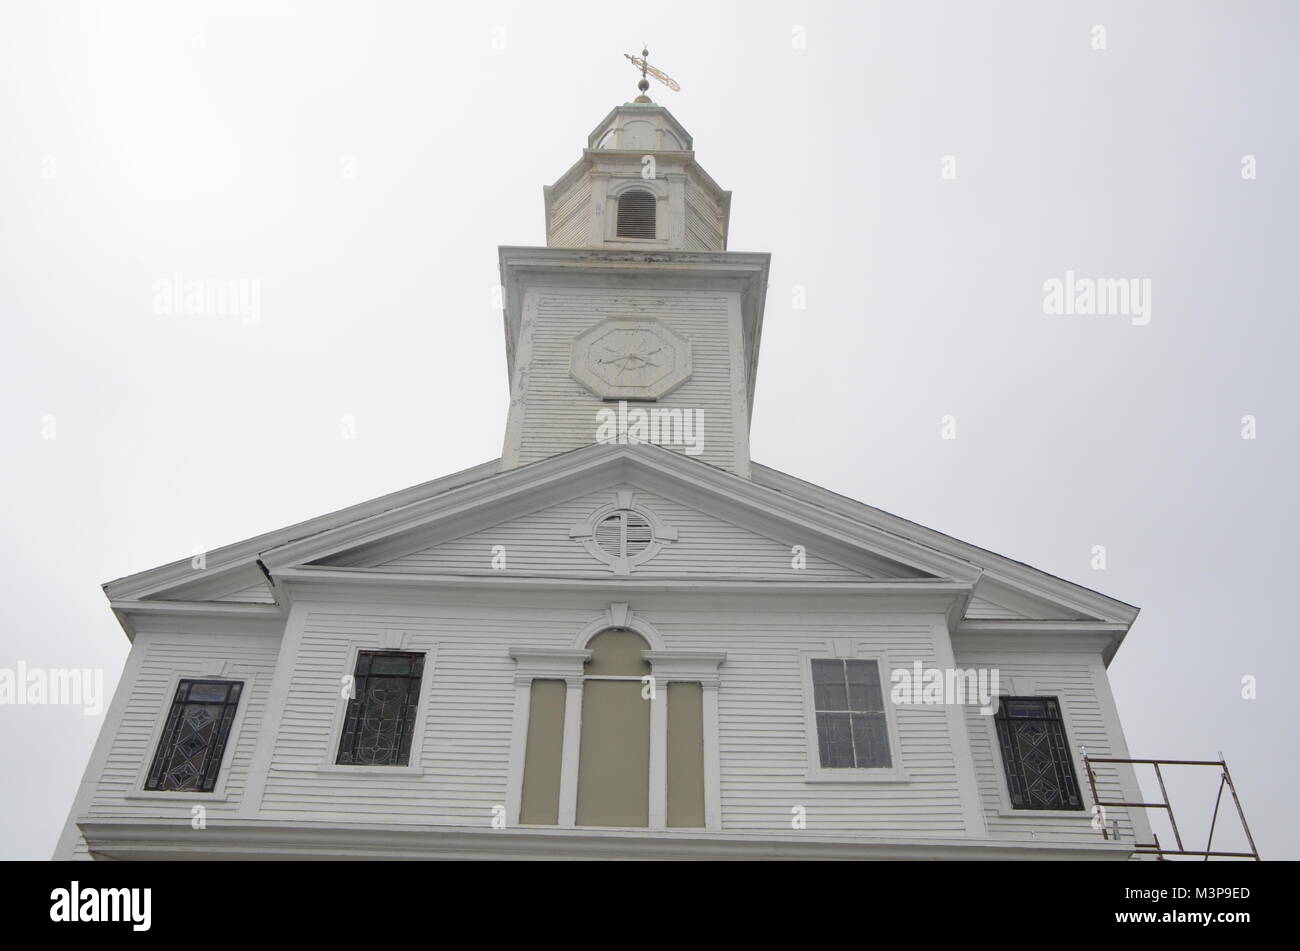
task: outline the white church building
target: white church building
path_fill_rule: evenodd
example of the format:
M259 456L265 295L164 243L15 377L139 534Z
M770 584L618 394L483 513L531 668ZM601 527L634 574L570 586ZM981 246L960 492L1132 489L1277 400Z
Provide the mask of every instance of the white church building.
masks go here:
M1102 822L1094 801L1142 801L1131 765L1098 764L1093 790L1082 757L1129 757L1106 670L1138 612L1135 607L751 461L749 439L770 255L727 251L730 197L697 162L691 137L667 110L643 97L614 109L596 127L576 164L545 190L546 246L499 248L511 400L500 459L210 552L200 568L187 558L104 586L132 648L57 850L56 858L885 858L1128 859L1151 832L1139 810L1108 809Z

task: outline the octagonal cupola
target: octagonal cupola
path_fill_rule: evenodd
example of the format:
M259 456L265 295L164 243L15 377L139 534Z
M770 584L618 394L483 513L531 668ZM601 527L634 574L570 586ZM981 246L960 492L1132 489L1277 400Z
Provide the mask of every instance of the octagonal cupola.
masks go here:
M553 185L544 188L548 247L719 251L726 250L730 198L696 162L691 136L667 109L650 102L628 102L613 109L591 133L581 159Z
M639 103L633 102L616 107L597 126L589 137L588 148L595 150L651 152L675 151L690 152L693 146L691 137L666 108L652 103Z

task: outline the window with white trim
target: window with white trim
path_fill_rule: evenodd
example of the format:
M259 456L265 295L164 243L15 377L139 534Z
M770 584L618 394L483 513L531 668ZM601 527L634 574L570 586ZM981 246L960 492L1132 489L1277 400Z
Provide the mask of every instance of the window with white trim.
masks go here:
M144 786L146 791L212 792L215 788L243 687L243 682L212 679L180 679L163 732Z
M813 691L820 767L824 769L887 769L893 765L889 739L890 732L886 713L878 663L873 660L833 658L812 658L811 662Z
M1008 796L1013 809L1066 810L1082 810L1084 806L1067 739L1059 701L1055 696L1009 697L1000 697L994 721L1005 773Z
M408 766L418 708L425 657L424 653L395 651L359 651L357 658L336 759L338 765Z

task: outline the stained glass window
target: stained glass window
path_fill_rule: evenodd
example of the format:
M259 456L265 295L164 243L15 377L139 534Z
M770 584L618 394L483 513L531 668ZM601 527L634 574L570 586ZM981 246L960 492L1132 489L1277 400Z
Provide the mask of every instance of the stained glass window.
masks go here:
M150 791L182 791L211 792L215 787L243 684L235 681L182 679L179 684L144 788Z
M814 700L821 768L888 768L892 766L888 729L877 662L870 660L812 659Z
M995 719L1011 805L1016 809L1079 810L1084 809L1057 699L1050 697L1001 697Z
M348 702L336 763L348 765L407 766L409 762L425 656L420 653L363 651L358 654L351 696Z

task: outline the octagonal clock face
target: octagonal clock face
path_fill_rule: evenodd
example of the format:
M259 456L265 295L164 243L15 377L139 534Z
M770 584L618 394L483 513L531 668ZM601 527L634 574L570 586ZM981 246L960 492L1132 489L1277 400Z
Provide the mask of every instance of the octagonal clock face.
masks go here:
M657 399L685 381L692 372L691 343L663 323L652 319L625 319L609 318L589 329L574 340L571 361L571 375L601 399Z

